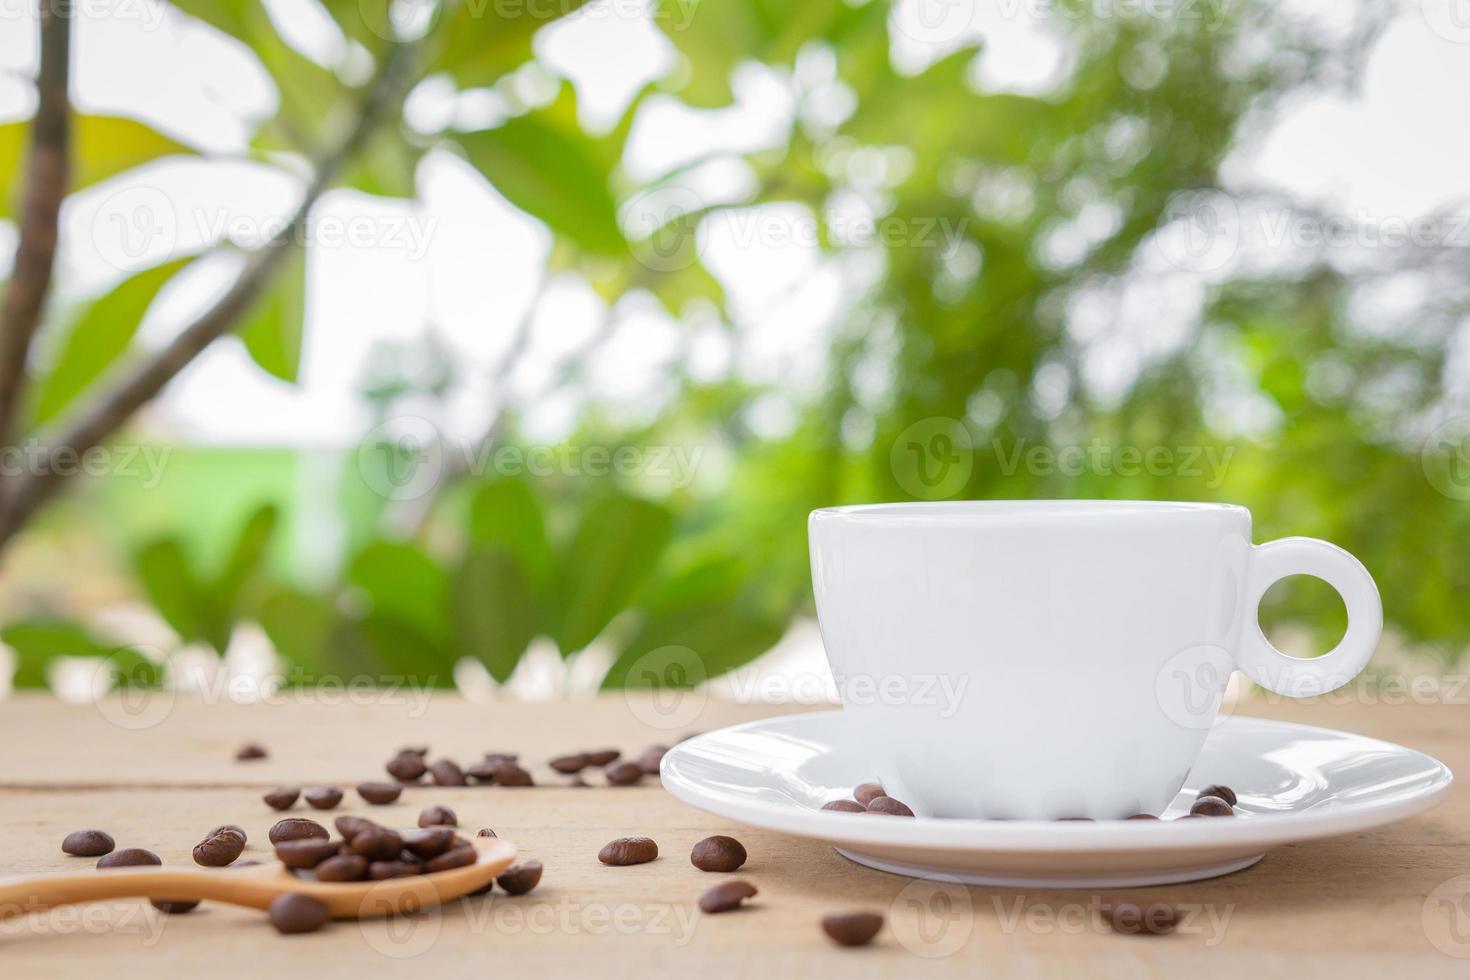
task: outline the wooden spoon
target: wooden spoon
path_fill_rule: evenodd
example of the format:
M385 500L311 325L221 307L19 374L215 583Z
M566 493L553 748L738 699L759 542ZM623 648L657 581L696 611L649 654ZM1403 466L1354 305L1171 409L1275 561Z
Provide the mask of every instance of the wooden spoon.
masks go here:
M331 883L299 878L279 864L216 870L139 866L62 873L0 883L0 920L59 906L100 900L135 897L181 901L210 900L265 910L274 898L287 893L306 894L324 903L334 918L362 918L411 913L436 906L477 890L492 882L514 859L516 846L500 838L477 837L469 839L478 854L475 863L437 873L363 882Z

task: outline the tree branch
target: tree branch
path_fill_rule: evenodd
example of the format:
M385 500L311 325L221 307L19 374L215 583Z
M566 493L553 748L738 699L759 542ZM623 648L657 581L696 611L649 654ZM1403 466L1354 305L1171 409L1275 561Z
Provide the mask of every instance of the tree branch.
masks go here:
M71 4L59 4L40 0L40 63L36 80L39 102L32 125L26 184L21 206L20 236L12 275L0 313L0 445L9 443L26 378L25 368L50 288L57 244L59 211L70 181L70 107L68 94Z
M76 467L55 465L58 452L74 459L112 434L210 344L233 329L296 248L313 205L389 113L397 111L412 79L419 42L403 42L391 47L350 131L315 163L313 178L292 218L269 243L255 251L229 290L153 357L136 368L54 440L47 440L44 456L15 482L0 511L0 548L5 545L41 505L51 498Z

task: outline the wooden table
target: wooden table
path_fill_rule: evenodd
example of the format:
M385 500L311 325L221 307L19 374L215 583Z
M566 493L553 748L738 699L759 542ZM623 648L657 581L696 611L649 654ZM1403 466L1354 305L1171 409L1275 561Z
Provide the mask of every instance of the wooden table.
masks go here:
M1101 892L969 888L944 896L845 861L825 845L731 825L674 800L655 784L629 788L411 788L391 807L367 808L351 793L338 810L407 826L430 801L452 806L468 830L490 825L547 866L542 885L529 896L470 899L413 920L333 924L318 934L280 938L257 912L207 904L186 915L167 917L141 902L115 902L0 922L0 964L6 976L177 976L196 968L212 976L360 976L396 968L423 977L688 976L776 978L795 975L1004 977L1009 976L1470 977L1470 898L1458 909L1427 898L1436 887L1470 872L1470 790L1461 784L1438 810L1381 831L1282 847L1251 869L1224 878L1176 886ZM266 829L280 816L260 802L262 789L281 783L352 785L382 775L382 763L402 744L428 743L433 755L472 761L488 750L517 751L534 763L568 750L609 746L629 752L677 737L650 703L615 695L580 703L472 705L447 694L422 704L406 697L367 699L338 692L267 705L153 703L137 714L22 695L0 705L5 754L0 773L3 874L29 874L90 865L58 850L65 832L86 826L109 830L121 846L146 846L169 863L190 864L190 849L209 828L226 821L243 825L250 837L246 858L269 858ZM1368 733L1432 753L1458 771L1470 771L1470 713L1464 705L1250 704L1239 711ZM744 911L706 918L693 908L697 896L717 879L689 865L690 845L715 832L738 836L751 853L742 874L760 887L759 897ZM1202 908L1194 930L1166 937L1128 937L1111 934L1094 914L1097 902L1123 897ZM870 949L838 950L818 931L825 912L857 908L884 911L890 924ZM604 868L595 856L607 839L637 833L657 839L662 856L650 865ZM706 729L781 711L709 702L687 727ZM234 748L252 739L269 747L269 760L233 762Z

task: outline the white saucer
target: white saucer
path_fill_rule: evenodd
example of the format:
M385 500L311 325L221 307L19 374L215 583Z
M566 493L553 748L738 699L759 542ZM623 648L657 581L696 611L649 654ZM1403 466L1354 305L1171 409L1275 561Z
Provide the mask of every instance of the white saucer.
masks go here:
M875 869L910 876L942 875L969 884L1027 887L1117 887L1174 883L1226 874L1255 864L1271 846L1381 827L1429 809L1445 797L1453 777L1442 763L1424 754L1390 743L1332 730L1239 716L1224 719L1211 733L1186 785L1160 821L1039 822L887 817L819 810L823 802L850 795L854 786L872 778L860 757L842 747L846 740L840 710L762 720L697 736L675 746L662 757L663 786L689 804L750 826L831 842L844 857ZM1186 813L1200 787L1212 783L1230 785L1240 797L1237 816L1168 822L1168 818Z

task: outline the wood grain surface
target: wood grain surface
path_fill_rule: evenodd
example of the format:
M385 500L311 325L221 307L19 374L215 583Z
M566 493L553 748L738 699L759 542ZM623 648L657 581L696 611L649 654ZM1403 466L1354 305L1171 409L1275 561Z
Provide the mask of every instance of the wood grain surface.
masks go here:
M409 920L333 924L317 934L281 938L257 912L207 904L186 915L166 916L140 901L111 902L26 916L0 923L0 960L7 976L366 976L397 970L416 976L786 977L1029 976L1470 977L1470 861L1470 798L1463 783L1431 813L1380 831L1282 847L1251 869L1211 881L1153 888L1095 891L1007 890L916 882L853 865L822 844L735 826L675 801L652 781L636 787L565 788L543 762L574 749L616 747L630 754L680 735L788 710L699 701L674 706L616 695L585 702L477 705L438 693L429 699L299 697L265 705L202 704L185 698L147 705L74 706L27 694L0 704L5 751L0 768L1 874L13 876L89 867L92 861L62 855L59 841L71 830L93 826L111 832L120 846L149 847L170 864L191 864L190 849L212 826L242 824L251 839L242 860L271 858L265 832L280 815L260 802L261 791L278 783L342 785L383 776L382 764L402 744L428 744L431 756L471 762L487 751L518 751L543 785L527 789L411 787L390 807L367 807L350 792L339 809L318 815L299 803L290 815L326 818L348 812L407 827L430 802L451 806L467 831L489 826L547 866L542 883L530 896L473 898ZM1354 731L1429 751L1460 773L1470 767L1470 710L1459 704L1392 704L1361 696L1341 703L1247 703L1239 711ZM751 855L740 875L761 889L745 910L711 917L696 910L698 894L727 876L702 873L688 863L691 845L715 832L737 836ZM1174 904L1186 912L1186 928L1166 938L1111 934L1096 913L1100 903L1121 898ZM885 913L889 923L871 948L837 949L819 931L822 914L863 909ZM595 854L611 838L639 834L658 840L660 859L634 868L604 867ZM236 763L233 750L248 740L265 745L269 759Z

